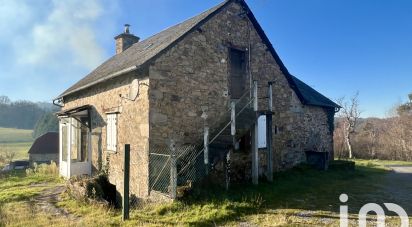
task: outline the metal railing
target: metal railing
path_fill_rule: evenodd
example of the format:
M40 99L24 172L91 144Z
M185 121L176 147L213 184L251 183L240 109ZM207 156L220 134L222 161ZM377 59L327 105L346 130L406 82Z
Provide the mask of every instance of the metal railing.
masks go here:
M257 84L254 82L253 90L247 89L240 98L231 102L231 106L228 111L224 116L223 126L208 141L208 136L205 136L205 141L196 145L192 145L176 147L174 145L161 147L152 147L149 153L149 193L155 191L173 199L181 196L192 187L192 184L197 182L203 178L209 172L208 158L208 146L214 142L229 126L236 127L235 123L237 118L248 108L257 109ZM232 135L234 136L232 129Z

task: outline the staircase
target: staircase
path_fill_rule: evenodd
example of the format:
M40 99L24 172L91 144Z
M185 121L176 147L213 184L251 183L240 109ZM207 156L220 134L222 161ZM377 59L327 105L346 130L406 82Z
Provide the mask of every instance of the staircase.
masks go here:
M216 132L212 135L211 139L208 144L208 155L210 164L209 169L213 170L214 168L219 162L226 161L226 156L230 150L234 149L235 144L240 138L249 133L251 128L255 123L257 119L256 114L253 108L253 98L250 98L250 92L247 90L241 98L237 100L233 100L234 104L233 103L229 114L224 121L225 123L218 127L220 130ZM236 134L232 135L232 129L233 125L235 128L235 133ZM234 123L232 123L233 115L234 117Z
M217 130L209 132L209 128L205 127L203 144L192 148L180 153L176 158L180 164L177 170L178 185L182 185L188 182L196 182L208 175L213 173L210 179L219 180L224 180L227 188L229 187L230 177L230 151L234 149L237 141L246 134L251 132L251 129L256 129L255 125L257 122L257 81L254 81L253 88L253 93L249 90L244 93L239 99L231 101L231 105L230 109L223 118ZM252 177L257 180L257 149L252 146L251 150L252 154ZM251 138L253 143L256 139ZM223 169L220 168L222 163ZM223 174L223 178L219 177Z

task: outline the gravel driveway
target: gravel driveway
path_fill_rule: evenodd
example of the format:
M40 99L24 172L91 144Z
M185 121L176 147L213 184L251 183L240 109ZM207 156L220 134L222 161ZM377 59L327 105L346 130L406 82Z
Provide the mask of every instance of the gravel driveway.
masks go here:
M396 203L404 208L409 215L412 215L412 166L391 165L389 166L385 166L393 170L385 176L384 180L385 185L383 189L386 191L387 199L388 200L384 202L391 202Z

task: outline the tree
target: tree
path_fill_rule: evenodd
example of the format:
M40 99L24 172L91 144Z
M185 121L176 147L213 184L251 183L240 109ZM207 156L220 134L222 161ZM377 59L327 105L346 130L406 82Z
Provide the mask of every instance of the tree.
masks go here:
M353 96L348 100L347 101L344 97L339 99L337 102L342 108L339 115L344 121L344 130L345 142L348 149L349 154L349 158L352 159L353 158L352 143L352 137L355 132L360 116L361 113L359 109L359 92L356 92L354 96Z
M36 123L33 132L33 138L37 138L42 135L48 132L57 132L58 130L58 120L56 116L52 113L50 112L48 112L44 114L43 115Z
M412 93L408 95L409 99L409 102L406 103L401 105L397 108L397 112L399 116L410 115L412 115Z
M5 96L1 95L3 96L0 96L0 106L2 104L6 104L6 105L10 104L11 100L10 101L9 97Z

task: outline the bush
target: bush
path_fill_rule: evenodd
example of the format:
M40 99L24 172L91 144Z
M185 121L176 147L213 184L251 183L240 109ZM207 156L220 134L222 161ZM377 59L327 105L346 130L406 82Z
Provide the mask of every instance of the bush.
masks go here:
M87 202L103 202L112 205L116 205L116 188L114 185L110 184L108 180L106 175L102 174L91 178L89 177L74 177L69 180L67 185L69 194L75 199L80 201Z
M51 160L51 164L42 164L38 165L37 163L34 163L33 168L26 169L26 174L29 175L45 175L58 176L59 174L59 169L56 163L52 161Z

